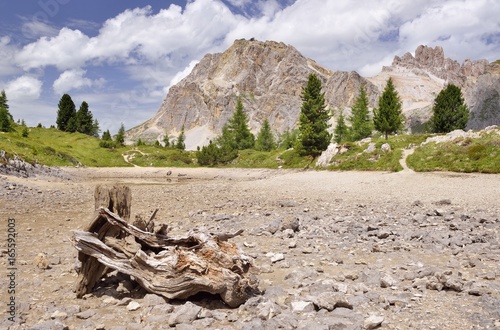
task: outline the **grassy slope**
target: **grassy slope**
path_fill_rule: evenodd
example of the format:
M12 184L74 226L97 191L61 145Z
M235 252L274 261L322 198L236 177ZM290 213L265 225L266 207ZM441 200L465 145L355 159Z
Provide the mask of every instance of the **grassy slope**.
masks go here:
M488 133L483 132L481 137L477 139L463 138L457 139L453 142L439 143L429 143L416 149L415 153L409 156L407 160L408 165L418 171L446 171L461 172L500 173L500 134L493 132Z
M53 128L52 129L38 128L30 128L29 136L25 138L21 134L21 128L17 126L16 131L7 133L0 133L0 149L4 150L11 155L16 155L31 163L38 163L51 166L74 166L80 164L87 166L95 166L99 167L108 166L127 166L122 157L120 150L112 150L99 148L99 139L78 133L65 133Z
M178 167L197 166L195 152L191 152L147 146L127 146L112 150L99 147L99 139L76 133L64 133L55 129L31 128L27 138L22 137L20 127L16 126L16 132L0 133L0 150L4 150L11 155L17 155L27 161L52 166L71 166L82 165L92 167L131 166L124 161L122 154L128 155L130 162L136 165L157 167L172 166ZM431 143L417 148L414 154L406 160L410 167L418 171L443 171L500 173L500 135L495 133L485 134L479 139L465 139L439 144ZM362 152L368 147L368 143L347 143L348 150L342 154L335 156L334 164L328 169L337 170L397 171L402 169L399 163L403 149L411 146L420 145L429 135L402 135L390 137L388 142L381 138L372 138L377 150L370 154ZM229 167L252 168L298 168L313 167L315 163L310 157L301 157L292 150L277 150L270 152L261 152L253 150L242 150L236 160L225 166ZM392 151L382 152L380 148L383 143L389 143Z

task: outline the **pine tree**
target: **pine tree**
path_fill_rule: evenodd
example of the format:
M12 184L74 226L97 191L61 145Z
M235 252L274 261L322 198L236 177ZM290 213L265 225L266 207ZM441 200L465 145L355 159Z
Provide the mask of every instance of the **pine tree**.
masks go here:
M326 150L333 136L328 132L330 115L328 110L326 109L324 93L322 91L322 84L320 79L314 74L309 74L307 85L303 88L301 97L303 102L299 119L299 125L300 135L297 147L302 155L310 155L314 157L320 155L322 151Z
M14 122L14 120L12 116L9 111L9 107L7 98L5 90L2 90L0 93L0 107L2 107L4 108L6 112L10 122Z
M247 115L243 112L243 106L242 102L240 98L238 98L235 112L233 116L225 126L226 130L225 135L226 143L228 143L232 149L241 150L253 148L255 143L255 139L254 135L250 131L248 125L248 119ZM223 130L223 136L224 134L224 128Z
M58 110L56 122L58 130L69 132L73 132L76 131L76 118L75 120L76 112L76 108L74 103L71 98L69 94L64 94L60 100L58 106Z
M112 139L111 135L109 131L109 129L105 131L102 136L102 140L105 141L111 141Z
M0 104L0 131L4 132L8 132L12 130L12 124L11 117L7 109L5 109L4 105Z
M348 135L348 128L345 122L345 120L342 109L341 111L340 109L340 114L335 128L334 131L334 139L337 144L338 142L338 144L346 139Z
M184 140L185 142L184 124L181 129L181 131L177 139L175 146L175 148L181 150L185 150L185 145Z
M276 148L276 145L274 137L268 120L266 118L257 137L255 144L255 149L259 151L270 151Z
M434 102L433 109L433 115L431 119L431 125L433 133L447 133L457 129L465 129L467 125L469 117L469 110L463 98L461 89L458 86L450 84L439 93Z
M93 116L90 110L87 102L83 101L79 109L76 113L75 118L75 127L78 132L88 135L93 135L94 131L93 120Z
M296 144L298 140L298 136L299 132L297 129L292 130L288 129L279 137L279 147L284 149L288 149L293 148Z
M369 115L369 102L366 91L365 86L361 85L359 89L359 94L354 103L352 107L352 114L349 119L351 123L350 137L353 141L357 141L365 138L370 136L372 132L372 122Z
M99 137L100 129L99 123L97 119L94 119L92 126L92 131L90 135L97 138Z
M388 134L396 133L399 130L403 128L404 118L402 112L402 104L391 78L389 78L382 95L380 95L378 109L374 109L374 125L376 130L385 134L385 139L388 140Z
M115 137L115 141L118 146L120 146L124 144L125 134L125 128L123 123L121 123L121 125L116 136Z
M171 145L169 135L167 131L166 130L163 140L165 147L165 148L169 148Z

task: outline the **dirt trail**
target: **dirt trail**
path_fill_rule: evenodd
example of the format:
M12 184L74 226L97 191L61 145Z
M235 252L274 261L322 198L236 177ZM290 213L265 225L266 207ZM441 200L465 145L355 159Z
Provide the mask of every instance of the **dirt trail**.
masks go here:
M415 150L415 148L410 148L412 149L404 149L403 152L401 160L400 158L400 163L403 168L403 171L407 171L414 172L413 170L409 168L406 161L409 155L413 154Z

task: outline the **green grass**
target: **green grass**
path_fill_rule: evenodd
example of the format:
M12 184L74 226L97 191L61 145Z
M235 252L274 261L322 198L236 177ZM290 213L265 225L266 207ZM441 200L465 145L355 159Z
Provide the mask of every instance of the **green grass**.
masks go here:
M408 165L416 171L442 171L463 172L468 173L472 172L487 173L500 173L500 135L495 133L483 133L481 137L477 139L458 139L452 142L442 143L429 143L416 149L414 154L409 156L407 160Z
M269 152L252 150L251 148L246 150L240 150L238 153L238 157L230 163L224 166L226 167L245 168L268 168L272 169L283 168L304 168L310 166L313 159L310 157L303 157L293 150L274 150Z
M347 170L370 171L388 171L397 172L403 169L399 162L402 156L403 149L413 145L417 145L426 140L427 135L400 135L398 136L390 136L387 141L383 138L373 138L371 142L375 143L376 149L374 153L364 153L370 143L349 143L345 144L347 151L339 155L334 156L333 164L327 168L333 170ZM391 151L382 151L381 146L386 143L390 144Z
M112 150L99 148L99 139L78 133L65 133L53 128L48 129L44 128L29 128L29 137L22 137L22 127L16 126L15 131L6 133L0 133L0 149L5 150L8 154L16 155L33 164L36 163L52 166L73 166L77 165L94 166L126 166L126 164L121 156L120 150Z
M129 161L137 166L146 167L163 167L167 166L178 167L190 167L197 166L195 152L177 150L175 149L168 149L147 145L142 145L138 147L129 147L122 152L130 156Z
M479 139L462 138L448 143L431 143L420 146L430 135L408 135L390 136L388 141L380 137L371 138L376 146L376 151L369 154L364 152L369 143L346 143L347 151L334 157L334 163L327 169L334 170L384 171L400 171L402 168L399 162L404 149L410 146L419 146L407 160L408 166L416 171L439 171L500 173L500 135L495 133L483 133ZM123 154L129 155L131 164L147 167L194 167L199 166L196 161L196 152L162 148L149 145L131 146L109 149L99 147L99 139L78 133L65 133L53 128L30 128L29 137L22 137L22 127L15 125L15 131L6 133L0 132L0 150L5 150L9 157L16 155L33 164L37 163L52 166L71 166L82 165L90 167L121 167L132 166L124 161ZM316 160L309 157L302 157L292 149L267 152L252 150L242 150L236 159L222 167L255 168L305 168L314 166ZM380 147L387 142L391 147L391 151L383 152Z

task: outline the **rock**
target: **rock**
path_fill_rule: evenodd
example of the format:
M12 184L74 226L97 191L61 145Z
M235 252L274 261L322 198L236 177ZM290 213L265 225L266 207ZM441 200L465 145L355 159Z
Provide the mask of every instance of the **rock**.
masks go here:
M51 318L54 319L62 319L62 320L66 318L67 318L68 314L66 312L62 312L62 311L57 310L51 314Z
M168 324L171 326L174 326L178 324L187 323L189 324L198 318L198 315L202 309L202 308L188 301L174 309L168 320Z
M143 304L145 307L161 305L161 304L165 304L166 302L165 298L156 294L146 294L143 299Z
M380 280L380 287L385 288L393 287L393 286L397 285L398 281L389 275L384 275Z
M69 328L66 324L62 323L58 320L52 320L48 321L42 322L28 328L30 330L68 330Z
M315 297L310 297L316 307L319 309L325 309L329 311L333 311L336 308L342 307L343 308L353 309L353 305L348 301L343 293L337 292L324 292Z
M380 231L377 236L378 239L384 239L389 237L390 236L390 232L386 231Z
M271 262L274 263L284 260L285 258L284 254L280 253L275 253L277 254L271 254L270 257Z
M365 320L363 324L363 328L366 329L374 329L378 327L382 324L385 319L383 316L380 316L372 315L365 319Z
M187 149L192 150L206 142L206 137L214 137L220 134L223 126L230 118L235 107L236 100L231 95L253 95L243 98L245 109L250 119L249 126L252 131L258 131L261 125L260 116L270 118L270 124L279 134L296 124L300 113L301 100L300 95L310 73L314 73L324 82L325 98L331 108L350 106L354 100L352 95L356 94L362 84L366 85L367 93L371 103L375 102L380 92L373 84L355 72L332 71L303 56L292 46L280 42L239 39L235 41L224 53L206 54L193 69L189 75L170 89L163 102L154 117L126 132L126 140L136 140L140 137L144 140L153 141L163 137L166 128L174 134L179 133L184 124L186 131Z
M37 268L45 270L50 268L50 263L47 257L44 253L39 253L35 258L34 263Z
M85 320L90 318L96 315L96 311L92 309L89 309L82 312L75 314L75 316L79 319L83 319Z
M308 301L295 301L291 303L291 305L292 311L296 313L303 313L312 312L315 310L314 305L312 302Z
M131 301L127 306L127 310L130 311L135 311L142 307L141 306L138 302L134 301Z
M384 152L390 152L392 150L390 145L388 143L384 143L381 147L381 150Z
M376 144L372 142L370 143L369 143L368 147L363 151L366 153L372 153L376 151Z

